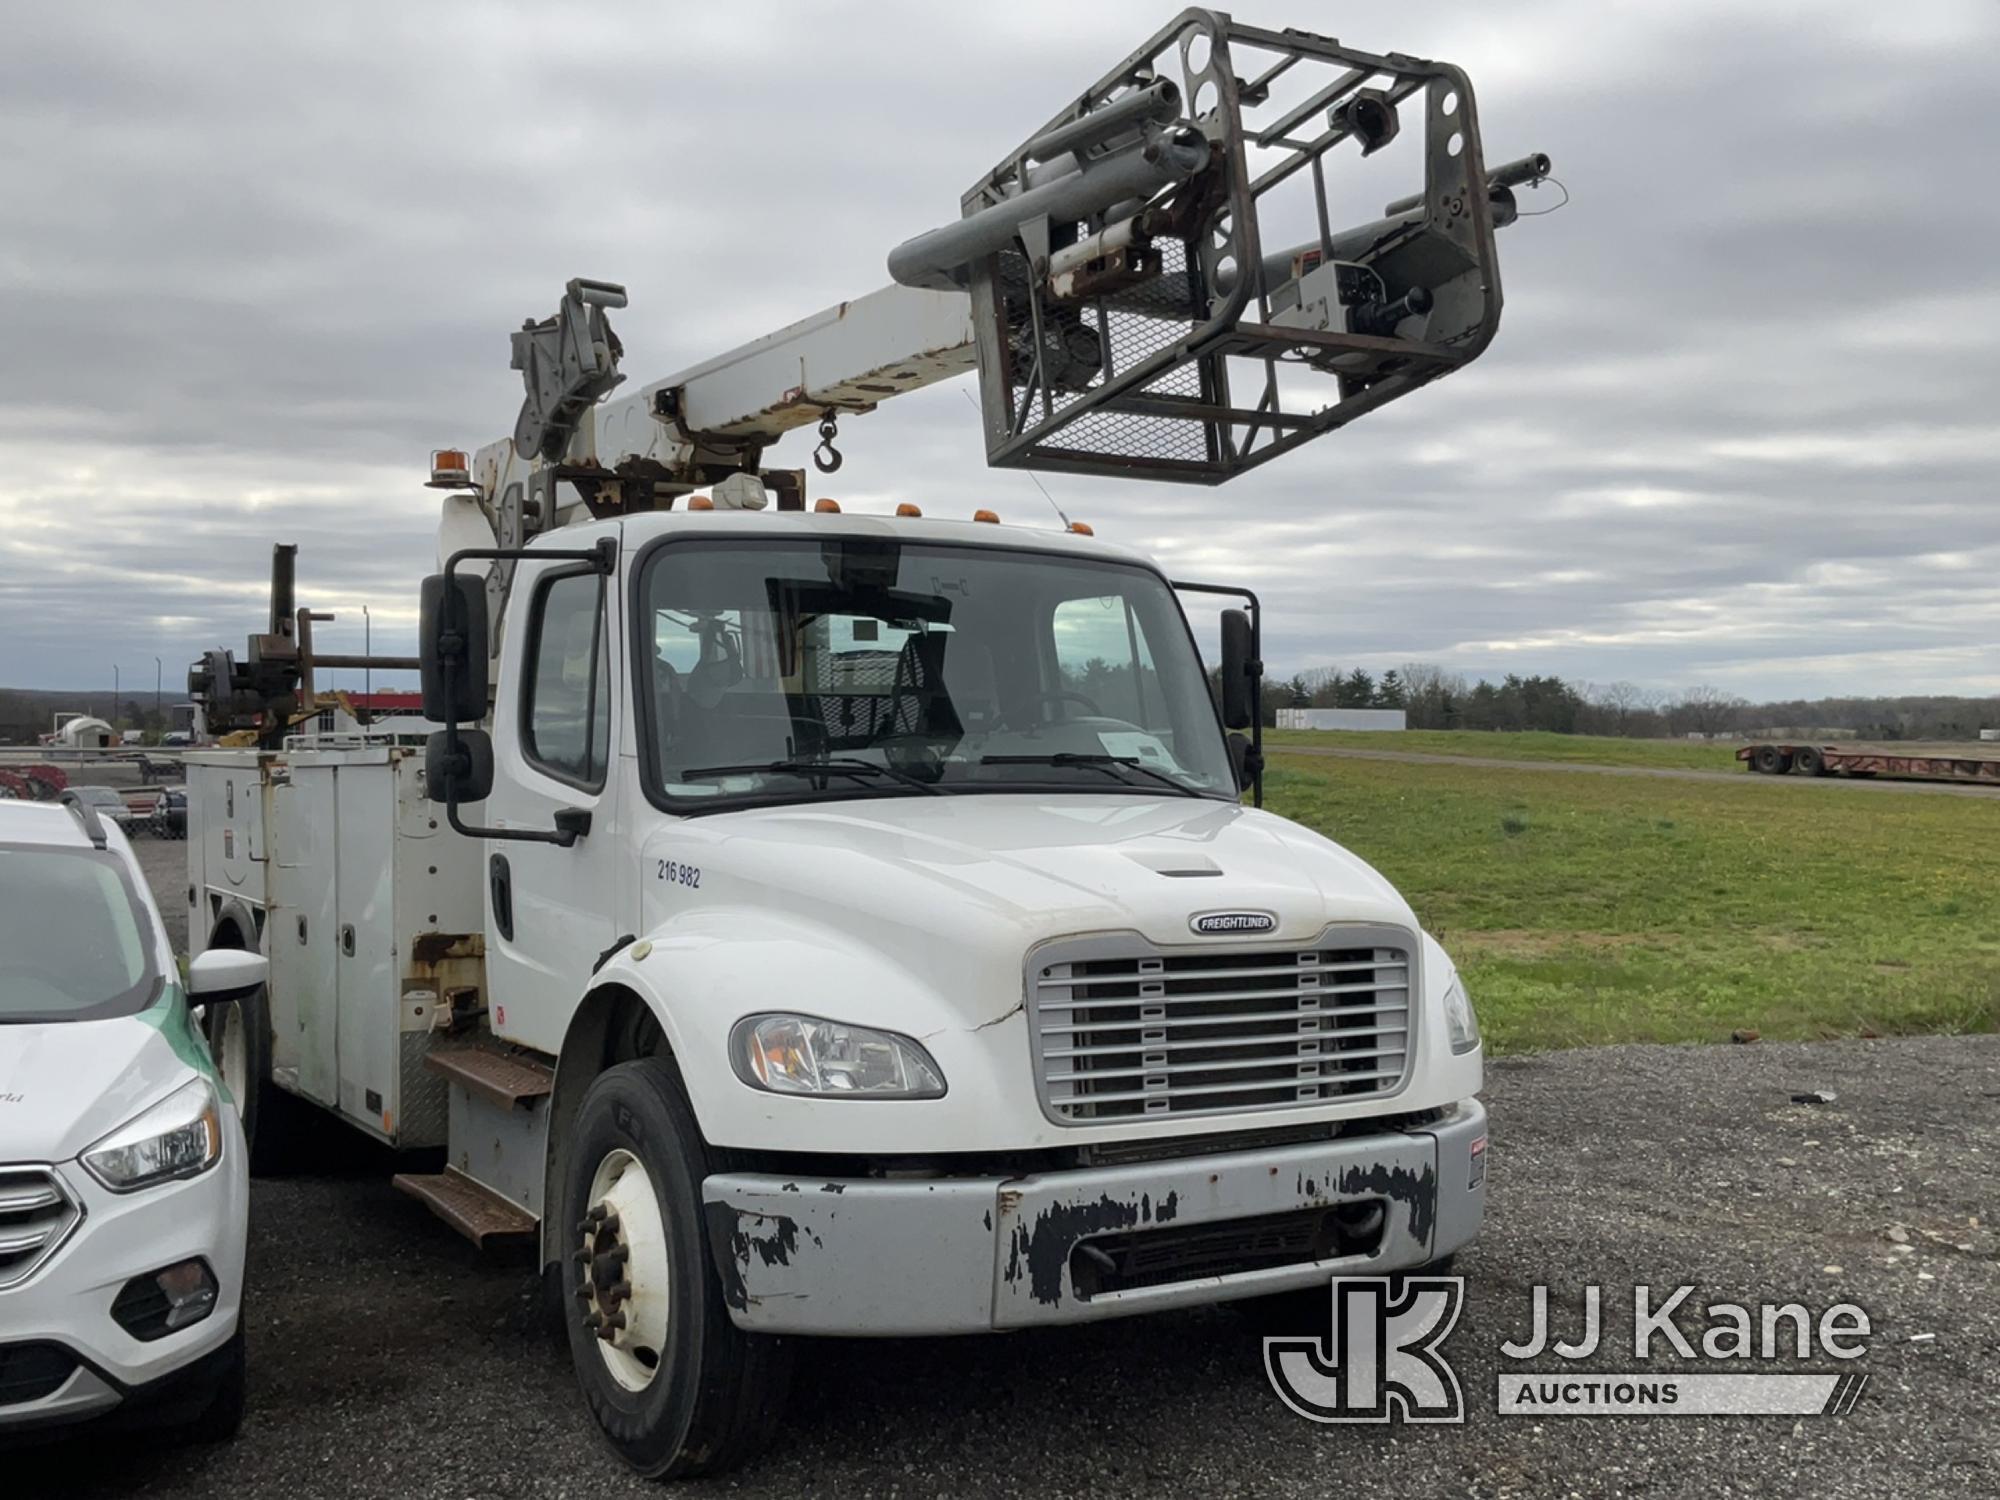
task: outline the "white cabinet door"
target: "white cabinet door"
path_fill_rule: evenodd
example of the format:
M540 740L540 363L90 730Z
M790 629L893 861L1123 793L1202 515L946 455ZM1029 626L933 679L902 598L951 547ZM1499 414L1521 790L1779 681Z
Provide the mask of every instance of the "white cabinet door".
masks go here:
M276 855L269 870L271 909L266 922L266 947L272 969L268 992L275 1076L304 1096L329 1106L336 1103L339 939L336 906L338 852L335 768L293 765L289 779L271 787L272 842Z

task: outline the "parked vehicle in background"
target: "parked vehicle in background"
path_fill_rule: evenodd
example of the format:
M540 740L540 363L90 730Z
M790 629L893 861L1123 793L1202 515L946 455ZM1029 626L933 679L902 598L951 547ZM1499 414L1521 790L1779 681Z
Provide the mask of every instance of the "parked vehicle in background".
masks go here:
M184 788L162 788L156 799L148 823L150 832L157 838L179 839L186 837L187 807L187 794Z
M1735 757L1754 773L1778 775L1793 773L1811 776L1845 775L1861 778L1877 777L1974 783L2000 787L2000 743L1981 742L1771 742L1748 744L1737 750Z
M117 789L101 785L72 786L66 795L94 808L100 816L112 820L123 828L132 821L133 813L124 796Z
M86 799L71 796L61 805L0 803L0 1156L0 1435L56 1429L95 1419L178 1425L200 1439L220 1439L236 1431L244 1405L244 1339L240 1320L248 1207L248 1156L240 1120L192 1010L230 1008L261 987L267 965L257 954L216 950L196 958L183 985L156 906L124 834Z

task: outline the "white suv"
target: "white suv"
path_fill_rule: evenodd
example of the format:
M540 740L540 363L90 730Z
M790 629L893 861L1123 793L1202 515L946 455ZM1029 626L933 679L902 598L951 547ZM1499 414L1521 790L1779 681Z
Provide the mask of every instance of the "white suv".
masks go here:
M248 1204L247 1150L237 1116L190 1008L233 1002L263 982L266 961L257 954L217 950L196 959L183 985L157 909L125 834L85 802L64 805L0 802L0 1437L102 1417L184 1424L198 1438L226 1438L241 1420L245 1353L240 1319Z

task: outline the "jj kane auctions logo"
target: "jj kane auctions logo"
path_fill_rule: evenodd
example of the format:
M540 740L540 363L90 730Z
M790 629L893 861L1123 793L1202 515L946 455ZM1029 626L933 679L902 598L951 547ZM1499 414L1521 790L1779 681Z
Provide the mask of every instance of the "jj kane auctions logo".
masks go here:
M1644 1285L1633 1288L1630 1353L1635 1366L1654 1359L1696 1363L1697 1368L1604 1370L1563 1367L1500 1371L1495 1400L1500 1415L1841 1415L1853 1409L1869 1379L1860 1371L1771 1369L1778 1362L1854 1361L1864 1355L1871 1325L1867 1312L1850 1302L1831 1305L1816 1317L1802 1304L1709 1303L1697 1311L1688 1305L1695 1289L1684 1284L1663 1295ZM1466 1408L1458 1376L1440 1349L1458 1322L1465 1294L1463 1278L1410 1276L1396 1286L1381 1278L1334 1278L1329 1334L1267 1338L1263 1350L1267 1377L1284 1405L1309 1420L1326 1423L1463 1423ZM1506 1360L1580 1362L1606 1349L1602 1287L1585 1288L1582 1325L1574 1341L1552 1336L1548 1287L1533 1287L1529 1336L1500 1346Z

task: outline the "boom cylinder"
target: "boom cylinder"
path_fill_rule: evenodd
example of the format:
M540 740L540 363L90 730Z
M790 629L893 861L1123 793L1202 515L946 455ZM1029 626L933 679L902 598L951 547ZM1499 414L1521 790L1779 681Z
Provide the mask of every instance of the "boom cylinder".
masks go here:
M1014 241L1024 223L1045 218L1053 222L1084 220L1129 200L1145 201L1164 189L1185 182L1209 162L1209 146L1200 133L1191 129L1162 132L1145 142L1094 161L955 222L915 237L891 251L887 265L893 279L906 286L948 290L962 287L966 268L974 261L1003 250Z

